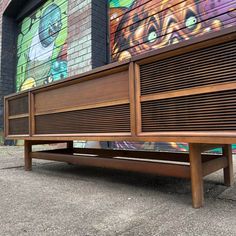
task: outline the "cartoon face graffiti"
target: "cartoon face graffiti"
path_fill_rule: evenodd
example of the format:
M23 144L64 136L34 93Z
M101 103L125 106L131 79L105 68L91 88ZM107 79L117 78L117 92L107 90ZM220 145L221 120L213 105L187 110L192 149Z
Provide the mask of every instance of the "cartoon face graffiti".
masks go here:
M235 22L235 16L236 2L229 0L207 0L203 1L189 0L185 1L167 0L155 0L151 1L143 0L137 0L127 9L119 8L124 13L120 13L115 9L111 9L111 39L113 40L112 45L112 56L114 61L118 60L122 60L135 54L159 48L198 36L213 30L218 30L225 25Z
M61 18L61 11L59 7L55 4L50 4L44 11L41 17L38 30L34 36L32 40L28 56L27 70L26 72L27 78L33 78L39 83L35 85L37 85L43 81L39 81L39 77L46 81L49 76L52 65L51 59L53 55L54 45L55 45L55 41L62 27Z
M23 90L27 89L57 80L67 78L67 14L68 0L54 0L53 2L50 0L43 5L29 16L24 19L21 24L21 30L18 36L18 46L17 80L16 82L17 90Z
M132 1L110 0L110 35L112 59L114 61L126 59L136 54L159 48L201 35L211 31L219 30L225 27L236 26L236 0L134 0ZM180 143L151 143L114 142L112 147L122 149L148 149L170 151L176 151L180 152L188 150L188 145Z
M61 11L59 7L55 4L52 4L46 8L42 15L39 26L39 36L41 43L44 47L47 47L54 42L58 35L62 27L61 18Z
M124 16L120 22L115 35L113 53L114 53L113 57L117 60L121 60L129 54L131 55L150 50L166 46L166 45L176 43L180 41L188 39L191 36L197 34L201 31L201 24L198 18L197 9L194 0L183 1L177 5L175 0L166 1L162 1L162 5L158 0L156 4L152 1L140 0L139 1L135 1L131 8L131 10L124 14Z

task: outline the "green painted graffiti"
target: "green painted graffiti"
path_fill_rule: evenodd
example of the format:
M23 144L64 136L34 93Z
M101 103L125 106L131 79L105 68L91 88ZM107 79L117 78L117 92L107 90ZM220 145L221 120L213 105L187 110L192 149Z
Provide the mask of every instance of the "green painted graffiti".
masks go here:
M134 1L135 0L110 0L110 8L117 7L130 7L131 5Z
M28 17L25 18L21 24L20 28L20 32L18 36L17 53L18 59L17 66L16 87L17 91L22 91L40 85L49 83L53 81L59 80L67 77L67 42L66 44L67 36L67 16L68 0L50 0Z

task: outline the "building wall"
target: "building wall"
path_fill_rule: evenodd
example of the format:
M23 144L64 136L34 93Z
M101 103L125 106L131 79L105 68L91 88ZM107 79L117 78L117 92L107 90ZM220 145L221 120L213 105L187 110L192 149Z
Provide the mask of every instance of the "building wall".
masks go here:
M212 31L216 31L226 27L236 25L236 1L232 0L167 0L169 1L163 0L110 0L110 32L112 59L113 61L122 60L136 54L159 48L205 34Z
M110 16L110 39L111 61L120 61L128 58L134 55L163 47L202 35L212 31L216 31L231 26L236 25L236 0L150 0L109 0ZM187 151L189 146L185 143L146 143L124 142L113 142L111 147L125 149L147 149L176 151ZM236 145L234 145L234 151L236 151Z
M1 50L0 105L0 131L3 127L3 96L7 95L16 91L20 91L51 82L80 74L98 66L102 66L108 62L107 50L108 46L107 42L108 29L107 24L108 20L107 7L107 1L99 0L7 0L3 0L0 4L0 40L2 46Z
M14 90L13 80L7 80L6 77L1 76L0 79L0 121L0 144L4 143L3 142L3 124L3 97L8 94ZM2 51L2 46L5 47L2 44L2 34L4 30L6 37L10 37L10 33L9 29L4 28L3 30L2 26L3 24L3 20L2 13L4 12L10 1L11 0L2 0L0 3L0 56ZM1 64L0 66L0 74L2 74L2 70L7 70L7 68L3 69ZM5 56L5 61L7 58L7 56ZM8 53L12 53L10 52L8 51ZM6 76L6 71L5 74ZM11 27L13 27L12 25ZM10 27L10 24L9 25Z
M87 71L98 66L101 66L107 63L106 45L107 27L103 27L107 25L107 4L104 4L104 1L78 0L49 0L35 11L25 18L19 25L20 31L18 37L18 43L17 54L18 58L17 67L17 83L16 85L17 91L26 89L40 85L45 84L79 74ZM47 34L50 29L50 20L57 24L59 28L55 28L54 38ZM43 43L37 42L40 36L45 38ZM41 44L48 44L43 46Z
M231 0L151 0L53 0L2 0L0 7L0 34L4 36L0 40L4 53L1 53L2 57L1 69L0 88L0 114L2 118L3 108L3 96L15 91L23 90L32 87L79 74L112 61L122 60L136 54L162 47L198 36L216 30L236 24L236 2ZM39 31L40 21L45 19L44 15L51 15L44 11L56 4L60 12L59 27L56 31L56 35L48 51L40 52L35 45L33 41ZM150 144L141 144L122 142L117 142L114 147L127 148L161 149L163 147L185 150L187 145L174 143ZM16 11L2 20L2 14L8 6L9 2L25 2L24 7L21 12ZM110 37L108 37L107 18L107 7L108 3L110 7ZM42 54L48 54L47 60L39 63ZM8 46L14 44L17 38L16 56L13 47ZM110 56L107 48L110 42ZM2 126L2 119L0 119L0 129ZM36 2L41 5L36 8Z
M69 18L68 21L68 76L72 76L88 71L92 69L92 39L91 41L92 33L92 18L91 14L92 10L92 0L70 0L69 8L68 13Z
M17 24L17 49L16 74L9 77L16 77L15 87L16 91L24 90L33 87L86 72L93 68L107 64L109 58L107 54L107 39L108 31L107 24L108 20L107 9L107 2L102 0L97 1L93 0L48 0L43 2L41 6L22 19ZM49 32L51 21L58 24L58 28L54 31L54 37L50 37ZM4 7L2 13L8 7L5 1L0 5ZM43 42L38 39L44 37ZM32 0L26 1L28 5ZM8 38L14 38L11 34ZM52 19L57 16L59 19Z
M93 44L92 53L92 64L93 68L101 66L110 62L109 43L110 45L109 36L109 5L107 0L95 0L93 1L92 10L92 40Z
M107 41L108 31L108 6L107 1L101 0L70 0L69 8L68 13L68 72L69 76L74 76L74 75L83 73L99 66L107 64L109 59L108 54L109 42Z
M48 0L45 4L35 11L20 24L21 32L18 37L18 47L17 84L17 90L23 90L40 85L45 84L79 74L88 71L97 66L92 64L92 53L96 48L96 44L94 39L94 45L92 48L92 36L93 32L92 27L93 23L96 24L96 22L92 22L92 11L96 11L91 0ZM44 27L48 27L50 20L59 25L55 31L54 38L47 34L49 28L43 29L43 20L45 22ZM40 34L44 34L45 31L45 43L49 42L48 45L42 47L41 43L35 43L35 42ZM97 60L103 66L107 61ZM36 59L31 60L32 56ZM58 17L58 19L53 18ZM42 29L40 30L40 25Z

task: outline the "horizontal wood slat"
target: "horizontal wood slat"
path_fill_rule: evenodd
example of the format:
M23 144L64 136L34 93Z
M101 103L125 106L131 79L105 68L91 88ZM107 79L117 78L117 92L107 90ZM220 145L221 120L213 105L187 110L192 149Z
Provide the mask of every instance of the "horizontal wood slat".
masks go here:
M66 162L74 164L106 168L111 168L120 170L133 171L142 173L157 174L165 176L173 176L181 178L190 178L190 170L189 166L178 164L174 164L160 163L144 161L126 160L111 158L93 157L83 156L79 156L68 154L62 154L46 152L32 152L31 154L32 158L40 159L53 160L61 162Z
M18 138L31 133L24 139L39 140L70 140L77 139L105 141L109 140L146 141L172 141L206 143L236 143L236 31L234 27L223 31L209 33L203 37L198 37L182 43L157 50L130 59L125 62L111 64L74 77L25 92L18 93L5 98L5 135L9 138ZM28 95L30 99L30 104L28 104Z
M13 119L17 119L22 118L29 117L29 114L27 113L25 114L23 114L11 116L8 117L9 120Z
M81 107L92 106L95 104L109 103L120 100L124 100L129 98L129 81L128 70L116 73L106 76L100 77L85 81L79 81L71 85L66 86L57 88L53 88L53 87L49 90L44 91L35 94L35 113L50 113L51 111L67 109L68 110L73 109L76 107Z
M29 118L27 117L23 118L9 120L9 135L24 135L29 134Z
M192 52L158 61L142 65L140 67L141 95L146 95L154 93L171 91L180 89L198 87L196 86L210 85L219 83L236 81L236 41L230 42Z
M122 100L112 101L110 102L96 103L88 105L80 106L75 106L67 108L57 109L48 111L40 112L36 112L35 115L40 115L53 114L57 113L68 112L82 110L92 109L106 107L118 105L128 104L129 103L129 99L126 99Z
M106 107L90 109L75 111L58 113L46 115L40 115L35 117L35 125L36 134L54 134L93 133L107 133L126 132L130 132L130 104L121 105Z
M212 85L202 86L192 88L176 90L168 92L164 92L156 93L148 95L142 96L140 100L143 102L146 101L158 100L170 98L179 97L184 96L201 94L213 92L223 91L227 90L231 90L236 89L236 80L235 82L227 83L216 84Z
M127 157L141 159L150 159L162 161L184 162L189 163L189 154L187 153L171 153L152 151L140 151L134 150L136 151L128 150L121 150L107 149L85 148L74 148L69 150L67 149L59 149L47 151L44 152L57 153L75 153L83 155L87 154L97 156L106 157L110 158L111 156L116 157ZM202 160L203 162L207 162L223 156L218 155L208 154L202 154ZM210 149L217 148L215 147L220 147L223 145L219 146L216 145L212 147L210 145Z
M226 157L220 157L215 159L214 159L210 161L203 163L203 176L206 176L216 171L227 167L228 166L227 159Z
M153 101L143 102L141 107L142 109L142 131L145 132L172 131L211 131L236 130L236 111L235 107L236 99L236 90L230 90L228 91L223 91L211 93L187 96Z
M22 97L17 97L13 99L9 100L9 116L14 116L24 114L29 112L28 107L28 96L20 96Z

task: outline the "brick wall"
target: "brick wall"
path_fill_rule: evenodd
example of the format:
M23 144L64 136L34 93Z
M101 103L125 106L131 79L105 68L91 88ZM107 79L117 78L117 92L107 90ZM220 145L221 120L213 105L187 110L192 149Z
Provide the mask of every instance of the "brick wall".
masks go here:
M11 75L12 77L12 73L11 69L10 72L7 67L7 64L4 65L0 65L0 76L1 74L0 81L0 143L2 142L1 133L2 135L3 123L3 96L4 96L14 91L14 86L13 79L7 79L7 75L8 76L5 71L9 71L10 77ZM11 24L9 24L9 28L3 29L2 27L3 23L3 18L2 14L10 2L10 0L2 0L0 4L0 56L2 53L2 46L4 47L7 45L2 45L2 34L4 30L5 37L9 37L9 34L11 30L10 26L11 27L13 27L13 25L11 23L10 19L4 18L4 21L7 21ZM10 55L12 53L8 50L6 55L3 58L3 60L7 60L10 63L12 63ZM6 73L1 73L4 71ZM8 53L8 57L7 55Z
M108 1L100 0L93 0L92 5L92 43L93 41L92 48L92 66L93 68L101 66L108 63L110 60L109 49L109 37L108 31L109 33L108 20Z
M90 70L96 67L101 66L108 63L108 43L107 41L108 29L107 25L108 21L107 6L107 2L103 0L70 0L69 8L68 13L68 68L69 76L73 76Z
M101 66L107 63L109 58L108 51L108 42L107 38L108 34L108 14L107 1L101 0L68 0L68 27L67 50L67 63L68 76L73 76L90 70L96 67ZM16 20L17 17L19 24L27 16L37 9L37 8L48 0L2 0L0 3L0 45L4 45L0 49L1 61L0 72L1 76L0 81L0 129L2 128L3 122L3 96L13 92L15 92L16 70L16 43L17 33L19 26ZM7 16L2 17L3 12L7 12ZM22 9L21 13L18 9ZM9 8L9 3L11 3Z
M91 14L92 8L92 4L91 0L70 0L68 12L68 70L69 76L73 76L77 74L85 72L92 69L92 65L91 61L92 57L92 42L91 38L92 26L92 18Z

